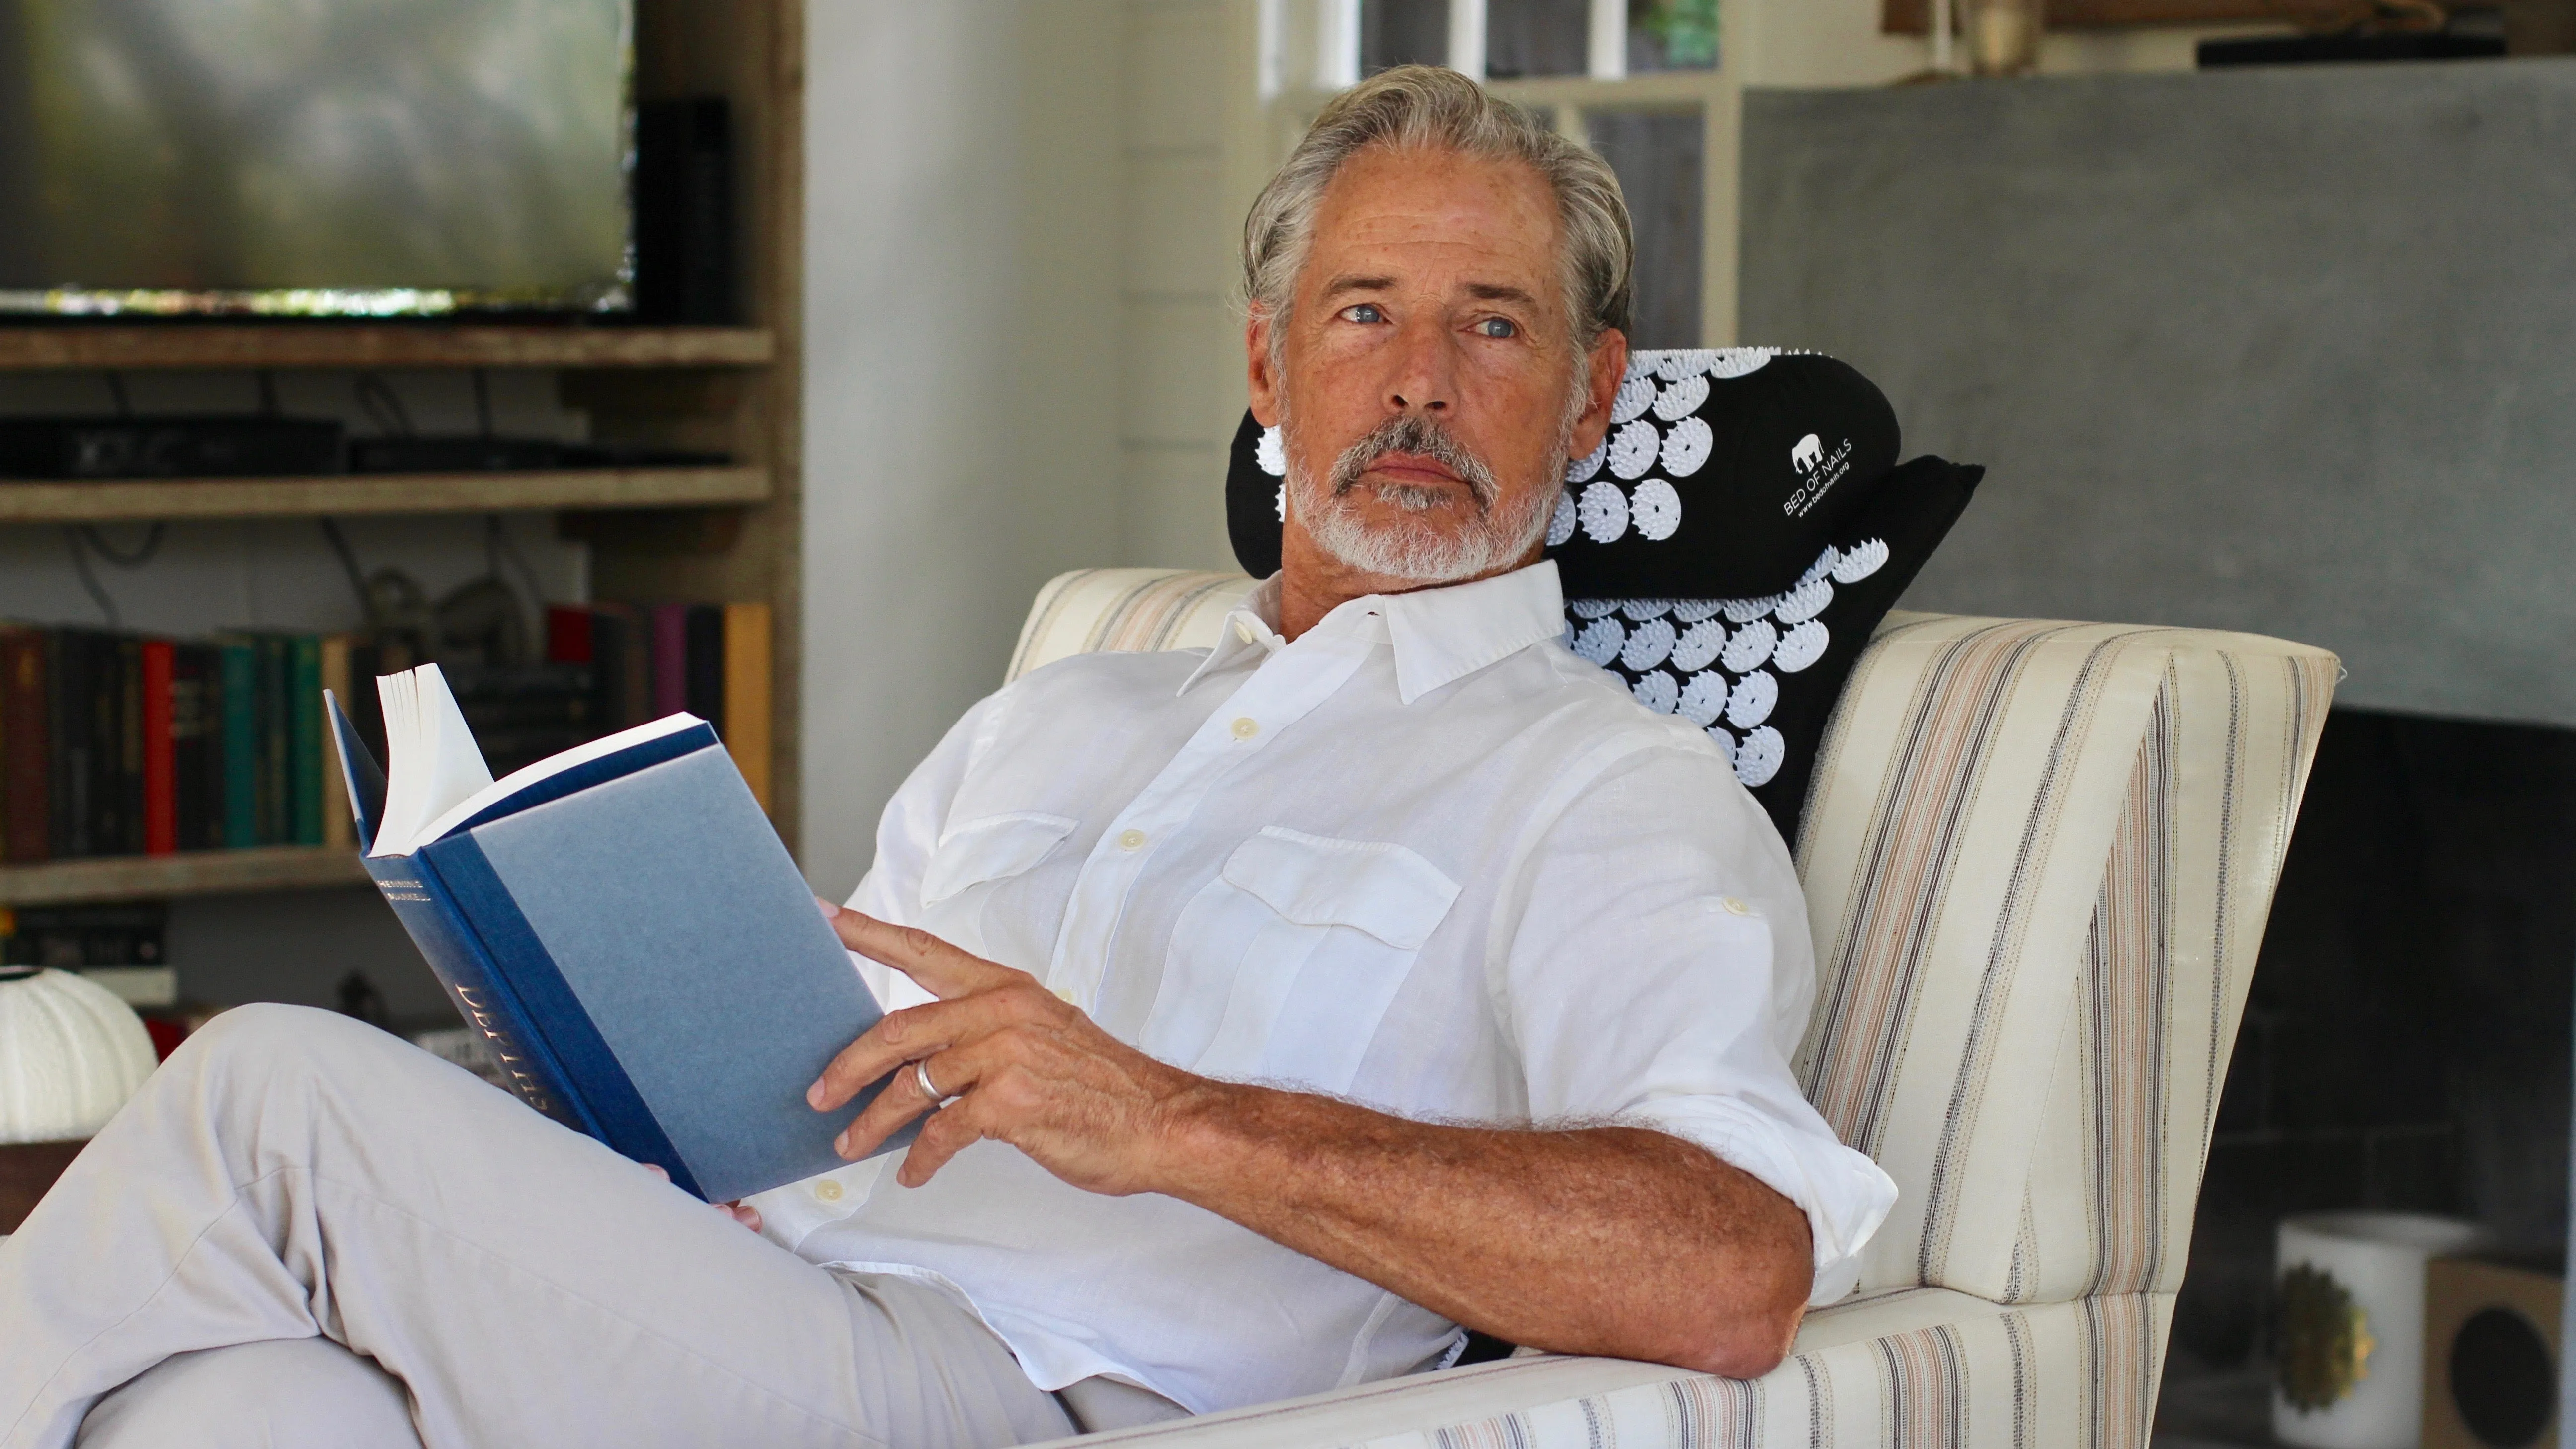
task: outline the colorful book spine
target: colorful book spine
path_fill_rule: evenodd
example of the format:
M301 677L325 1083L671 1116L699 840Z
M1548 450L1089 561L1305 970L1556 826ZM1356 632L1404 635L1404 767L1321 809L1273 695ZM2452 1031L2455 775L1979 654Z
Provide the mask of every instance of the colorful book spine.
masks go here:
M651 668L652 690L652 717L658 718L689 709L688 670L688 606L683 604L653 605L650 612L652 639Z
M171 854L179 850L177 759L174 731L175 645L165 640L141 641L138 652L143 848L146 854Z
M293 834L292 735L290 712L292 692L292 659L288 638L277 635L259 635L254 639L257 662L256 704L258 723L258 838L261 845L289 844Z
M721 605L689 605L686 620L686 683L685 709L714 726L721 738L725 732L724 703L724 614Z
M772 618L767 603L732 603L722 607L723 715L721 738L764 813L774 813L772 801Z
M144 768L142 639L118 636L113 640L114 698L112 705L113 737L102 746L114 764L105 785L114 803L115 819L105 831L104 849L119 854L144 854L147 848L145 813L146 792Z
M37 630L13 627L0 631L0 846L11 863L34 863L52 856L48 760L48 700L46 682L46 636Z
M216 849L224 845L220 655L213 645L183 641L174 646L170 720L175 800L175 829L180 851Z
M260 724L257 650L249 640L233 639L219 643L221 769L223 810L223 843L229 848L247 848L260 844L259 794Z
M74 858L92 855L93 717L96 700L91 684L91 640L87 631L60 628L47 635L46 673L49 683L49 713L47 773L50 808L51 854L54 858Z
M321 640L316 636L300 635L287 638L288 665L285 731L288 744L288 842L317 847L324 843L323 794L323 738Z
M343 772L330 763L326 749L319 763L321 798L320 843L337 851L355 850L354 821ZM352 697L354 640L348 635L322 637L318 645L319 687L335 699L344 700ZM320 732L327 722L326 713L318 704L313 713L319 750ZM371 693L374 686L371 678L367 682Z

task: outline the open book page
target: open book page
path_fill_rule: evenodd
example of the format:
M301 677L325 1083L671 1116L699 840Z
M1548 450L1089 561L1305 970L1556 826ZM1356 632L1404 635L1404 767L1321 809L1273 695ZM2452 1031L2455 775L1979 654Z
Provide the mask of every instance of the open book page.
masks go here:
M683 711L588 742L524 767L452 805L424 827L415 840L413 848L444 838L492 807L551 778L634 747L705 725L700 718Z
M492 785L492 777L439 667L434 663L377 679L386 732L388 760L384 817L370 856L406 856L426 836L424 828L459 802Z

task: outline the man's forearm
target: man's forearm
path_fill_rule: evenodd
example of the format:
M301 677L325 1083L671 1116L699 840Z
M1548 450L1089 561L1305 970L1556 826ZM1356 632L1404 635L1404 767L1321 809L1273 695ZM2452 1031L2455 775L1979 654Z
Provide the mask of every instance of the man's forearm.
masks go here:
M1743 1377L1768 1371L1788 1348L1810 1286L1811 1252L1805 1215L1778 1193L1691 1143L1642 1127L1515 1130L1424 1124L1310 1094L1216 1082L1195 1084L1176 1097L1154 1173L1157 1187L1449 1317L1513 1342L1557 1351L1631 1357Z

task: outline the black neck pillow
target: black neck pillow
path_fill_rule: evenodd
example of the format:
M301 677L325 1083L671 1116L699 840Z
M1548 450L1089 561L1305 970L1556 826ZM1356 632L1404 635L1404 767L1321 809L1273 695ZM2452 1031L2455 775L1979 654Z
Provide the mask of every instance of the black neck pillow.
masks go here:
M1815 354L1742 348L1633 352L1603 446L1572 465L1546 541L1567 596L1568 643L1577 654L1619 675L1645 707L1689 718L1726 752L1744 783L1794 845L1817 747L1857 654L1970 501L1985 470L1926 456L1897 466L1900 436L1893 410L1878 389L1849 365ZM1279 569L1284 465L1275 430L1264 431L1247 413L1232 447L1226 492L1230 540L1245 572L1263 578Z

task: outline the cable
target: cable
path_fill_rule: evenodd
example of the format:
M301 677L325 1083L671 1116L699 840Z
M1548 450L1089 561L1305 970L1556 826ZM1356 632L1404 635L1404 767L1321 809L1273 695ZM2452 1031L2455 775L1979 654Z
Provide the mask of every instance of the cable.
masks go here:
M83 541L81 527L66 526L65 535L73 566L80 583L100 610L109 628L122 628L121 612L112 596L107 592L91 567Z
M500 555L508 560L516 570L530 605L541 614L545 607L545 591L531 566L502 529L499 515L490 515L489 538Z
M121 419L131 419L135 415L124 379L119 371L110 369L103 371L102 376L111 397L116 416Z
M363 617L372 628L375 622L375 609L367 587L363 570L353 549L334 517L320 516L316 521L337 556Z
M486 369L477 367L471 370L471 376L477 417L481 438L490 439L495 435L494 416L490 394L488 373Z
M157 552L165 537L165 523L156 521L149 524L144 540L130 553L121 553L109 544L95 524L81 524L74 527L88 546L109 562L122 568L136 569L148 564Z
M415 435L412 420L397 394L379 375L362 371L355 376L353 387L360 408L382 436L407 438Z
M271 418L281 417L282 410L274 372L263 367L255 373L259 394L261 416Z

